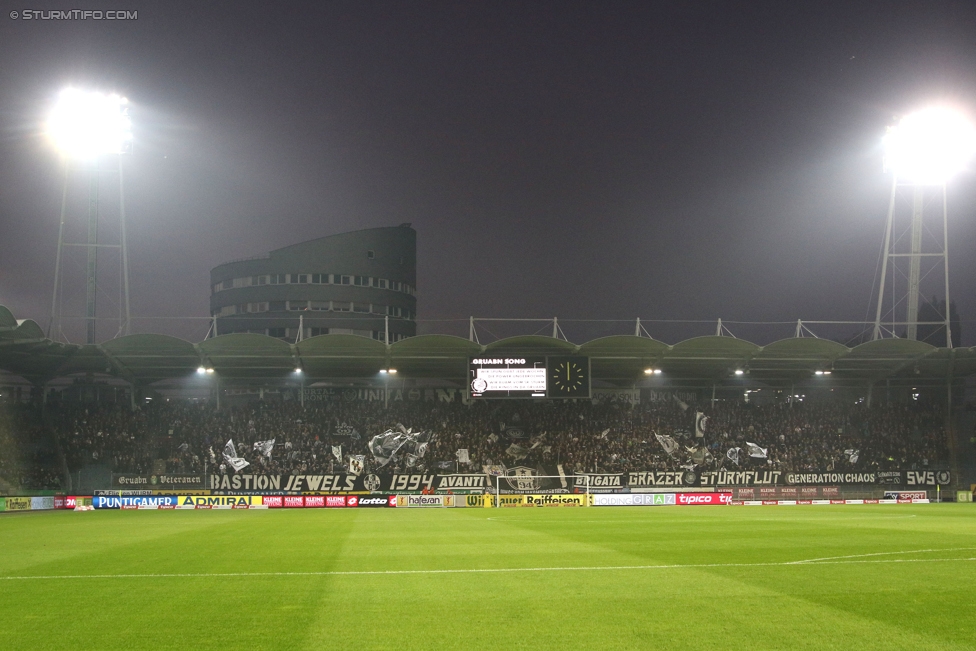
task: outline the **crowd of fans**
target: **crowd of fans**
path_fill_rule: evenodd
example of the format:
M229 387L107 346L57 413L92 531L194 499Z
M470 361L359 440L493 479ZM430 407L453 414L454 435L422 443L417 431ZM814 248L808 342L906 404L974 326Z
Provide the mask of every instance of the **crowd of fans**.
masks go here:
M755 405L721 401L687 405L679 401L640 404L576 402L479 402L407 401L394 403L333 401L303 407L293 400L270 400L217 409L208 403L163 400L132 410L120 404L62 404L45 412L33 404L5 405L0 411L0 488L58 488L65 473L96 465L117 473L234 473L233 465L224 455L230 440L238 457L249 464L238 472L276 474L317 474L362 471L482 472L485 467L532 466L574 472L623 472L636 470L719 469L766 469L799 472L944 468L949 458L942 411L913 403L875 406L838 402ZM376 458L368 445L374 436L389 431L414 434L414 443L389 461ZM696 436L696 413L705 414L704 437ZM751 444L764 450L764 455L750 455ZM274 440L271 451L254 444Z
M235 473L224 453L230 440L238 457L249 463L238 472L276 474L346 473L351 464L360 471L482 472L484 466L507 467L518 465L554 469L559 464L566 473L650 470L759 468L788 471L865 471L946 467L949 456L942 411L915 404L896 404L871 407L850 403L782 403L759 406L738 402L706 402L690 405L677 401L642 404L574 402L477 402L403 401L384 406L383 402L327 402L305 407L288 400L258 401L242 406L215 409L210 403L156 401L134 410L122 405L60 405L48 420L70 472L91 465L106 467L116 473ZM384 466L370 451L371 438L387 431L421 433L410 449L416 454L399 454ZM16 423L28 433L44 428L39 417L23 407ZM706 415L703 437L696 437L696 412ZM254 444L274 439L274 447L266 455ZM39 476L27 481L56 483L58 478ZM750 443L764 450L765 455L750 456ZM10 474L0 455L0 477ZM56 474L56 464L35 464Z
M44 426L41 411L29 405L19 404L10 404L0 407L0 491L9 492L56 488L61 487L62 470L50 430Z

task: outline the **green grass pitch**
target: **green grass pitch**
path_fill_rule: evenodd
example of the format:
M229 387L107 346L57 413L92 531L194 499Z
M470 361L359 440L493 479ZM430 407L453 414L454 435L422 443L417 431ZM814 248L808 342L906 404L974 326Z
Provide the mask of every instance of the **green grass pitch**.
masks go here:
M861 506L317 510L52 512L0 515L0 649L180 649L635 649L902 649L923 650L976 649L976 509L971 505Z

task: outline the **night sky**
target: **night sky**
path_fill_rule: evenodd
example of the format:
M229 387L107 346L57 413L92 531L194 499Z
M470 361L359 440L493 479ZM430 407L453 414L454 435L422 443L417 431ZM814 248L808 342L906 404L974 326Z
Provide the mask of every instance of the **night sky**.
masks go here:
M125 167L134 316L207 316L209 269L224 261L343 231L411 222L418 233L419 331L467 332L467 324L432 321L476 316L587 319L863 320L867 313L888 203L890 177L882 170L880 138L895 116L933 102L948 101L976 115L976 2L470 2L194 3L14 1L0 11L0 303L46 326L50 308L61 186L60 160L39 134L39 123L56 92L67 84L121 92L132 100L136 146ZM950 183L950 274L968 345L976 344L976 175L970 169ZM129 22L12 20L10 10L78 8L138 10L138 19ZM598 334L633 333L633 324L564 324L564 331L576 343ZM648 325L649 332L670 343L715 329L707 325ZM136 321L136 330L173 332L200 340L207 326L188 328L171 321ZM70 185L75 226L85 221L83 176Z

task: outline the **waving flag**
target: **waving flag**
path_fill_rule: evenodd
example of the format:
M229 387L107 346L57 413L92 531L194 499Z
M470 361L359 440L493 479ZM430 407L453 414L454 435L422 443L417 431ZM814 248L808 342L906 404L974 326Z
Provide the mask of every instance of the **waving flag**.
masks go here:
M230 439L225 446L223 453L223 457L229 466L231 466L236 473L251 464L237 455L236 449L232 439Z
M761 447L754 443L746 442L749 457L760 459L766 459L768 449L761 448Z
M668 435L662 435L655 433L656 438L664 450L669 456L673 456L680 446L675 439Z

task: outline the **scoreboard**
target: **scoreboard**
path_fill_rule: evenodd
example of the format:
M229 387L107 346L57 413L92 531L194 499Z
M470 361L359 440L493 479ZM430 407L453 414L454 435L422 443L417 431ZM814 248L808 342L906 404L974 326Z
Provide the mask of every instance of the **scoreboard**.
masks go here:
M589 358L581 356L520 356L501 355L469 358L468 388L472 398L590 398L590 371Z

